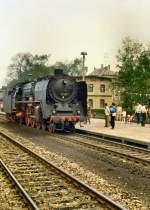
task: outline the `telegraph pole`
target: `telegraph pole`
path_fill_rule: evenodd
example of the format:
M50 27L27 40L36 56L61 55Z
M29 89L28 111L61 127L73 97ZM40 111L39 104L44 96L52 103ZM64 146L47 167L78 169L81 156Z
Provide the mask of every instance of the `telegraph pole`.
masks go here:
M83 52L85 51L81 52L82 57L83 55L82 66L82 76L84 82L85 80L85 57L87 54L87 52Z

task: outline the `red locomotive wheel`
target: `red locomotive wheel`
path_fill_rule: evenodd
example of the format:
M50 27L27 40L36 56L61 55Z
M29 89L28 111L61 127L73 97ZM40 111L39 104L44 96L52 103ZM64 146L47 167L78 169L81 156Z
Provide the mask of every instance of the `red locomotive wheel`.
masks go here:
M36 122L35 128L36 127L37 129L41 129L41 123L40 122Z
M54 123L50 123L48 127L48 131L51 133L54 133L56 128L55 129L55 124Z
M53 125L53 133L55 133L56 127L54 122Z
M21 118L19 118L19 124L22 125L23 123L23 119Z
M31 127L34 128L35 128L35 120L33 119L31 119Z
M26 125L29 126L30 126L30 118L28 117L26 117Z
M47 128L50 133L52 133L52 124L49 124Z

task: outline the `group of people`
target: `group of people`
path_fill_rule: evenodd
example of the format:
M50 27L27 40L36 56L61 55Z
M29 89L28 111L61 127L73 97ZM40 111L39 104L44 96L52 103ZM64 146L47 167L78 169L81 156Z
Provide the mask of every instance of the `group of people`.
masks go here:
M148 107L146 105L142 104L142 105L139 103L138 103L135 108L135 113L138 125L139 124L141 123L142 126L145 126L146 121L148 114Z
M134 114L126 113L128 112L124 109L122 109L122 108L119 104L117 107L116 120L121 121L126 123L130 122L129 123L133 121L135 118Z
M117 107L116 109L115 103L111 103L113 104L109 107L107 103L105 103L104 113L105 115L105 127L109 127L109 123L110 124L112 129L114 129L115 125L115 121L117 112Z
M137 122L137 124L141 124L141 126L145 126L147 117L148 115L148 108L146 105L138 103L137 104L135 107L135 112L134 114L128 113L127 112L124 108L123 110L122 107L120 105L116 106L115 103L112 103L111 107L110 105L109 107L107 103L105 103L104 111L105 119L105 126L103 127L110 127L110 125L113 130L115 127L115 120L117 120L125 123ZM90 119L93 117L92 111L90 107L88 107L87 112L87 117L85 121L85 124L89 123L90 125L91 121ZM80 123L80 127L84 127L81 125L81 121Z
M135 112L134 114L130 114L125 111L127 110L122 109L122 107L120 105L116 106L115 103L111 103L113 104L109 107L107 103L105 103L104 113L105 115L105 127L109 127L110 124L112 129L114 129L115 125L115 120L121 121L127 123L129 123L136 119L138 125L139 124L141 123L141 126L145 126L146 121L148 113L148 107L145 105L143 104L142 106L139 102L135 107Z

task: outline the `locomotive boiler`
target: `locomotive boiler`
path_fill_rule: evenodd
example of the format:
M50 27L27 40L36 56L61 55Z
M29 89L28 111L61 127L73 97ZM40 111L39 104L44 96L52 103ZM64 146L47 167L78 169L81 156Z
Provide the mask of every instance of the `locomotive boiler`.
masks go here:
M74 131L75 124L79 121L84 121L86 117L87 113L87 87L85 81L79 81L77 82L75 78L63 74L62 70L56 69L54 75L50 77L17 85L12 89L8 91L4 98L4 111L10 120L19 122L20 124L24 123L28 126L35 127L39 129L46 129L53 134L57 130Z

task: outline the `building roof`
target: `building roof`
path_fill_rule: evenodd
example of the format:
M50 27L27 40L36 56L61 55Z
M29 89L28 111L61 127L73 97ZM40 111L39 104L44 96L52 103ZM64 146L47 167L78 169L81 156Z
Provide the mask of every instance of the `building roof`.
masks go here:
M91 76L105 77L112 78L115 74L116 73L110 70L110 65L106 66L102 66L104 65L102 63L101 68L95 68L94 66L94 70L88 75Z

